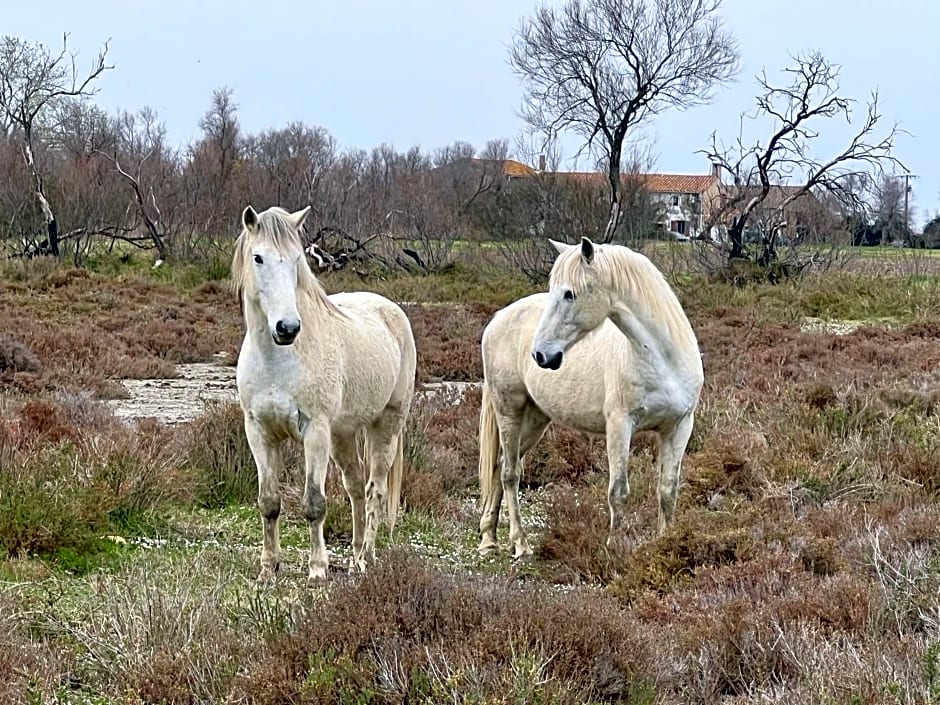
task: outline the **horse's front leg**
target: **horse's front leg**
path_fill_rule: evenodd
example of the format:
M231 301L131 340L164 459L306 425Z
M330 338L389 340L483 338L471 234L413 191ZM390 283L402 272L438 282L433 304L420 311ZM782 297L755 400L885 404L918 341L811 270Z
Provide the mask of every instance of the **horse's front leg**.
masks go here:
M303 499L303 511L308 523L310 537L309 578L316 580L326 579L329 560L324 539L323 528L327 507L325 492L325 484L330 452L330 431L327 423L311 420L303 436L305 463L305 485Z
M278 522L281 509L281 500L279 490L279 477L281 466L281 444L266 437L257 423L246 414L245 425L246 436L257 468L258 478L258 496L257 503L262 519L263 538L261 556L261 568L257 580L261 585L273 582L280 565L280 552Z
M622 526L625 505L630 493L629 474L629 456L633 431L633 421L625 414L613 414L608 417L606 424L606 440L609 468L608 500L610 516L609 534L607 541L608 546Z

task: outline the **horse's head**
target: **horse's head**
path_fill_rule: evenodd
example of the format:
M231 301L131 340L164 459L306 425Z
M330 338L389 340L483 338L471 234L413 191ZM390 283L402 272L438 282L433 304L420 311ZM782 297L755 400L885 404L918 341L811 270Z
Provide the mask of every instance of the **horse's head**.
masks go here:
M245 301L260 311L266 319L268 330L277 345L291 345L298 336L302 324L297 304L297 288L306 267L299 231L310 211L310 206L293 213L275 206L259 214L249 204L242 213L243 230L233 268L238 286L244 293Z
M559 253L551 271L549 289L549 299L542 313L532 342L531 355L539 367L554 370L560 369L565 352L575 343L603 323L610 311L610 298L605 288L597 286L597 277L594 267L595 245L587 238L582 238L581 245L569 245L549 240Z

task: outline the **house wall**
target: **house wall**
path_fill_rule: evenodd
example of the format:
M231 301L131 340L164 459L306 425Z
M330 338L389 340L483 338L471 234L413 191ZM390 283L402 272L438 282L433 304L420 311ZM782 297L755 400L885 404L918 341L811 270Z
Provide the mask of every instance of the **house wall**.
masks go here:
M665 231L671 231L673 221L682 221L686 223L683 235L694 238L699 236L704 226L704 215L702 194L694 193L666 192L650 194L651 200L660 207L661 213L658 223Z

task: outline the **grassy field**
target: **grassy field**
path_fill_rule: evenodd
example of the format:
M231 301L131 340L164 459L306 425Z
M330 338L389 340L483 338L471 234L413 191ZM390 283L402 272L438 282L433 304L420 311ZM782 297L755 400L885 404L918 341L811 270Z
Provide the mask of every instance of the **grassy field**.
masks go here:
M419 401L409 423L403 517L393 539L381 534L377 569L361 578L341 569L349 550L351 516L338 476L329 475L326 537L335 569L326 585L306 584L307 530L299 508L298 452L290 454L283 520L284 565L274 588L256 589L260 536L253 465L236 405L214 404L192 423L166 427L145 419L130 425L117 421L102 400L121 394L120 378L170 376L180 362L234 361L241 335L239 307L224 280L225 266L150 269L102 263L84 271L46 262L0 264L0 679L1 703L790 703L863 704L940 702L940 278L869 256L868 265L794 283L734 288L689 273L673 277L703 350L707 384L686 458L675 524L658 539L651 440L636 439L625 541L606 551L606 459L602 440L552 428L526 462L522 493L524 519L537 554L525 563L477 556L476 430L480 393ZM379 279L341 273L324 278L330 290L370 288L405 302L417 336L420 380L480 380L479 337L492 312L533 288L511 272L461 265L444 275Z

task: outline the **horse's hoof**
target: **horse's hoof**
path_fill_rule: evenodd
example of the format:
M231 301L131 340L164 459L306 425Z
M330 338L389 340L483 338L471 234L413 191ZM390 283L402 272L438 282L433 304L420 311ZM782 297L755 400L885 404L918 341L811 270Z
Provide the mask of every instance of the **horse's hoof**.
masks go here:
M626 555L632 553L636 547L636 541L630 537L622 535L612 535L608 537L605 546L606 552L610 555Z
M256 579L256 584L260 587L269 587L274 585L276 581L278 569L278 564L274 568L268 567L263 567Z
M327 580L328 566L321 566L311 566L309 570L308 579L312 583L324 582Z
M361 552L359 555L351 555L348 562L348 572L351 574L361 574L367 572L368 564Z
M479 544L478 551L479 555L484 556L493 556L499 554L499 549L498 544L493 540L485 539Z
M516 547L513 557L513 561L524 561L531 557L533 553L532 549L527 545L525 545Z

